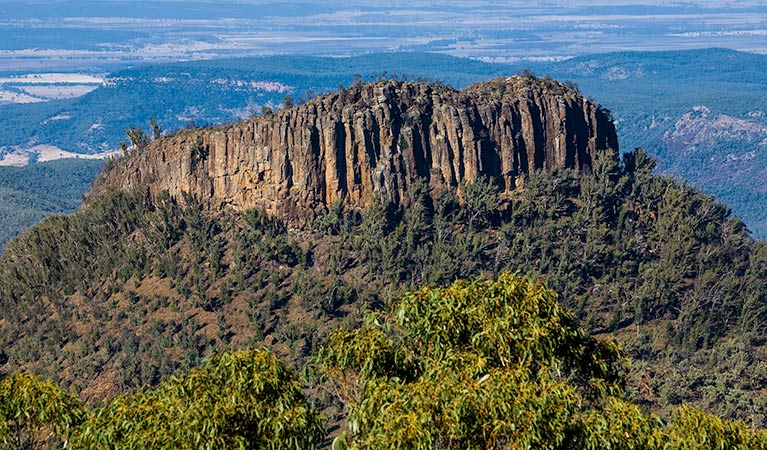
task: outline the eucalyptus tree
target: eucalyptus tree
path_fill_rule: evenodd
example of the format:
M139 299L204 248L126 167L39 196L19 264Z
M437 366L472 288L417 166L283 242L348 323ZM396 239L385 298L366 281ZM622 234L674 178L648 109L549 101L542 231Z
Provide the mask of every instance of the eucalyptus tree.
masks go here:
M325 435L324 420L308 402L292 370L267 351L263 350L244 351L224 353L214 357L203 366L193 370L180 377L172 377L156 388L148 388L135 393L118 396L103 407L94 409L80 430L75 447L94 449L150 448L161 449L310 449Z
M79 399L74 395L62 389L54 382L42 379L34 375L18 372L7 376L0 381L0 449L39 449L51 447L66 447L71 434L76 430L83 418L84 411Z

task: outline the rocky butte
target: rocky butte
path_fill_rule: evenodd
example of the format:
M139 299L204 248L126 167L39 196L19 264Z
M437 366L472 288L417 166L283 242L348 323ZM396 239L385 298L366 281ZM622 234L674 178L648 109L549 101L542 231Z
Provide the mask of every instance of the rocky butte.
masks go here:
M605 150L619 151L614 125L600 107L563 84L550 79L517 76L496 79L457 90L445 85L395 81L361 83L332 94L320 96L301 106L282 110L231 126L208 129L185 130L155 142L116 163L95 182L86 202L108 189L146 188L155 195L167 190L173 197L188 191L212 211L227 207L242 210L258 207L293 224L300 224L311 213L343 198L349 208L362 207L375 200L407 203L412 185L422 178L436 191L485 177L492 178L504 193L522 188L525 175L535 170L570 167L589 172L596 151Z

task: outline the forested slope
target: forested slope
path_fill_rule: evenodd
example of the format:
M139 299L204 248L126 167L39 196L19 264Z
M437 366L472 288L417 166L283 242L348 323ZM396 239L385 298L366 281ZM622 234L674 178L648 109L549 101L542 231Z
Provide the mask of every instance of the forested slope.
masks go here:
M539 281L506 273L493 281L457 281L445 289L424 288L405 295L392 304L387 312L369 313L361 329L338 329L308 365L301 384L293 371L263 349L223 353L182 375L170 377L159 386L116 397L102 405L84 407L75 396L49 381L19 372L0 379L0 446L11 448L61 448L118 449L122 448L193 449L253 448L294 449L327 448L342 449L401 448L424 449L538 448L555 449L637 448L646 449L734 448L753 449L767 447L767 433L737 421L723 420L684 404L664 419L645 412L625 398L622 390L626 363L614 341L599 341L590 336L557 301L556 294ZM301 388L328 395L314 400L326 405L335 400L347 421L328 425Z
M23 230L37 223L51 214L69 213L77 209L82 201L82 195L101 169L103 163L99 161L66 159L52 162L38 163L23 167L0 167L0 247Z
M423 284L439 286L467 276L492 276L507 271L535 274L560 293L560 303L571 309L590 331L617 337L634 360L627 389L630 397L660 411L687 400L707 409L763 426L765 365L763 356L767 253L764 242L750 240L747 228L722 205L688 186L652 174L653 163L643 151L625 154L621 163L608 153L597 159L592 176L565 169L531 175L521 193L501 199L490 179L463 186L460 197L454 191L432 192L424 185L414 188L409 208L374 203L362 212L345 209L341 201L314 217L305 230L289 230L279 221L253 209L242 213L222 212L212 216L190 197L182 204L168 197L154 200L141 191L109 194L73 215L50 218L10 244L0 264L0 285L3 300L0 327L5 371L19 369L37 371L80 391L91 401L160 381L178 369L192 367L213 351L265 345L297 364L302 364L339 324L357 324L366 310L382 308L403 291Z

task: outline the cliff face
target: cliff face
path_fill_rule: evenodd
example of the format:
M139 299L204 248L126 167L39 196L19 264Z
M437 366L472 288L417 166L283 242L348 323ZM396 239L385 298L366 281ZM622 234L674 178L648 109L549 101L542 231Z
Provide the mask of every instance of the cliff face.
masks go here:
M525 174L537 169L568 167L589 171L595 151L618 148L614 125L598 106L557 82L524 77L511 77L474 85L460 91L445 86L411 82L388 81L358 85L340 92L316 98L306 104L228 127L185 131L161 140L127 158L120 160L94 183L89 200L108 189L128 189L146 185L154 195L167 190L172 196L191 193L211 209L230 207L240 210L258 207L292 222L301 222L308 212L344 198L349 207L363 207L375 199L406 203L411 186L422 177L436 190L460 186L461 182L488 176L494 178L504 192L518 188Z

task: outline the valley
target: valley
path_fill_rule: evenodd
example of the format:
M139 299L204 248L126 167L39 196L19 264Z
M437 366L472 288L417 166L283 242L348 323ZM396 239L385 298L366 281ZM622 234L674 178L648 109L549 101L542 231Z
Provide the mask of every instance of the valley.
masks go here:
M721 47L760 53L767 52L763 37L765 6L759 2L701 1L673 4L645 0L636 4L603 4L599 1L549 2L490 1L457 3L441 1L395 2L386 6L366 2L306 1L282 3L267 1L242 1L221 8L217 2L197 1L191 5L177 1L145 2L69 0L50 3L44 10L26 2L8 1L0 5L0 28L5 38L0 45L0 71L64 71L111 72L121 68L150 63L275 55L351 56L377 52L402 51L436 52L494 62L513 62L523 60L559 60L587 54L623 51L656 51Z

